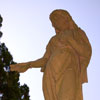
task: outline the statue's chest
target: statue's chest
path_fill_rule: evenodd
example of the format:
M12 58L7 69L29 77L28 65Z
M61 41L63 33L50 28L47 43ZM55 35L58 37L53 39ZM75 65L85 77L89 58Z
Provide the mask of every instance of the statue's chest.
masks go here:
M67 47L68 44L65 40L64 41L62 37L58 38L60 37L56 37L52 40L51 45L51 51L54 52L62 49Z

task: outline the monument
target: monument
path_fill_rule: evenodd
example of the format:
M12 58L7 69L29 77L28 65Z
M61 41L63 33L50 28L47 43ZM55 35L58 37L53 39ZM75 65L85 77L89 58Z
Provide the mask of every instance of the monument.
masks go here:
M83 100L82 89L82 84L88 82L87 75L87 69L91 56L92 50L91 45L86 34L85 33L80 27L78 27L70 15L66 10L58 9L56 10L54 10L50 15L50 19L52 23L52 25L55 29L56 33L56 35L52 37L46 47L46 51L43 57L34 61L27 62L25 63L21 63L13 65L10 66L12 72L13 71L18 71L19 73L24 72L28 69L31 68L41 68L41 72L44 72L43 77L43 91L45 100Z

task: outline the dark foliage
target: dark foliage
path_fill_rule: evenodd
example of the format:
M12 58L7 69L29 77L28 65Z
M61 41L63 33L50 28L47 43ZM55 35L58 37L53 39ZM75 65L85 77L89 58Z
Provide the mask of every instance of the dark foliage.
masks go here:
M20 86L19 79L20 74L17 72L11 72L10 69L9 65L11 64L15 64L17 63L13 61L13 57L12 56L8 50L8 49L4 43L0 43L0 100L29 100L29 89L27 85L25 84L22 86ZM3 20L1 16L0 17L0 24L2 27L2 20ZM2 34L0 31L0 37L2 36L1 33Z

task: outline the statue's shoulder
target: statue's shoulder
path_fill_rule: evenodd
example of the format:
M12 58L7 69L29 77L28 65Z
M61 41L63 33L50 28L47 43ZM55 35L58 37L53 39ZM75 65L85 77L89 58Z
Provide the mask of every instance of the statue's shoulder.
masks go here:
M55 40L55 36L52 36L49 41L48 44L48 46L52 45Z
M55 41L56 35L55 35L51 37L50 42L51 42Z

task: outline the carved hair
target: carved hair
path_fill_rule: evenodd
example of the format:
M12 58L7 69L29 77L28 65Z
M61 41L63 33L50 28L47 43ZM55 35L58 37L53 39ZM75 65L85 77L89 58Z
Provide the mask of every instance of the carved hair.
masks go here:
M50 17L49 17L52 23L57 23L55 22L59 21L59 18L67 19L69 23L70 29L78 29L78 27L73 20L69 13L70 12L65 11L67 10L58 9L56 10L54 10L50 15Z

